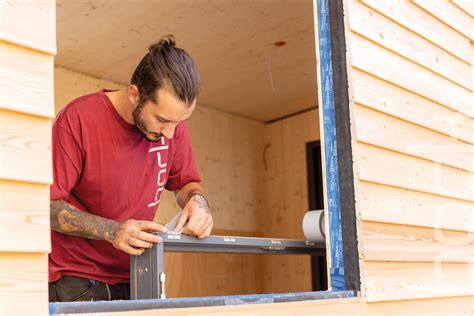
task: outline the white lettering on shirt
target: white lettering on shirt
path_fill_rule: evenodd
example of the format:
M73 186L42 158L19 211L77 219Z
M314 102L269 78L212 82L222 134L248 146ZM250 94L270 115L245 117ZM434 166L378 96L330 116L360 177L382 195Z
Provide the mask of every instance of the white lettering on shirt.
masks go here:
M166 182L166 172L167 162L163 163L162 155L162 151L166 150L170 147L167 145L165 145L165 138L161 137L158 143L160 144L156 147L149 148L150 153L156 152L157 162L159 170L158 169L157 184L158 187L154 197L154 201L148 204L148 207L153 207L159 204L160 200L159 198L160 194L164 189Z

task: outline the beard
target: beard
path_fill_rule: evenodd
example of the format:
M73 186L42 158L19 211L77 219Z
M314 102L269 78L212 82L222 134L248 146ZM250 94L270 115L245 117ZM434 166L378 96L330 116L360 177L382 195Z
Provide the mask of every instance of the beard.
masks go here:
M139 100L137 105L133 112L133 117L135 124L145 139L146 139L151 142L156 142L160 140L160 138L164 135L155 133L148 131L145 121L142 119L141 115L144 107L144 103L140 100ZM149 134L153 134L157 136L152 136Z

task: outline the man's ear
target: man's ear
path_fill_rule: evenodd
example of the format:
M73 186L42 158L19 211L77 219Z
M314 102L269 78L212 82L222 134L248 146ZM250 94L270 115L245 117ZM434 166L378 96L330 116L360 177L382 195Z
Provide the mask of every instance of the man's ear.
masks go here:
M128 98L131 104L136 105L138 105L137 104L139 100L139 91L137 86L135 85L129 85L127 89Z

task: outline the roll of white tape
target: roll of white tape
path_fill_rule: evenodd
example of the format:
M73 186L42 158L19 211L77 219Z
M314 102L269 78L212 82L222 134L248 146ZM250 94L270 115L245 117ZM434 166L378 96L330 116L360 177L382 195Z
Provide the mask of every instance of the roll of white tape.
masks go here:
M309 211L305 213L303 220L303 231L305 236L307 240L317 242L321 242L325 241L325 227L324 214L324 210L315 210L313 211Z

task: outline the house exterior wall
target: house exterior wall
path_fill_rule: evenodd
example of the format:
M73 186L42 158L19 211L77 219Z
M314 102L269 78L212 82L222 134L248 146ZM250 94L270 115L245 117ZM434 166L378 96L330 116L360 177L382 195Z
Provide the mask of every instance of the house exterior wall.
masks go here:
M468 302L474 293L474 186L473 175L474 165L473 44L473 17L467 5L446 1L360 1L347 0L345 4L347 53L351 108L356 203L361 261L361 295L369 302L454 297L464 297Z
M55 1L44 0L40 1L1 1L0 6L1 16L0 47L0 184L0 315L46 315L48 311L47 255L50 250L49 209L49 185L52 179L51 158L51 127L54 114L53 85L53 66L56 49L55 38Z

